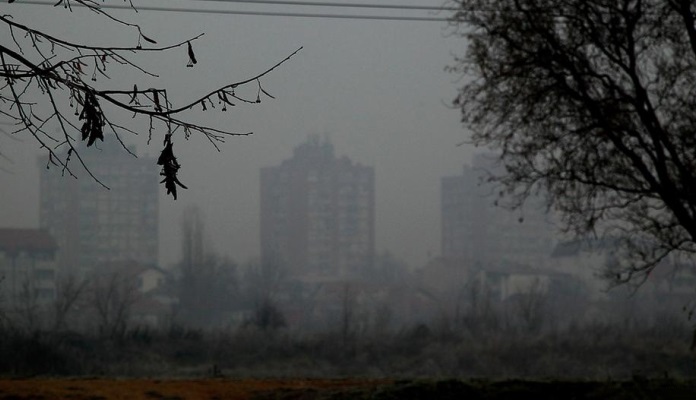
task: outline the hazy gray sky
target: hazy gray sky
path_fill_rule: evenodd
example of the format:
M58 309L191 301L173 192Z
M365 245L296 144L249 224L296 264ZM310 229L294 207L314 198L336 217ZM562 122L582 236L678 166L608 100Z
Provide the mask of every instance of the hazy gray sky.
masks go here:
M175 137L175 149L182 164L180 179L190 187L175 201L161 190L160 261L164 266L179 259L180 215L186 206L197 204L204 212L210 242L215 250L241 262L258 255L259 167L280 164L310 134L327 135L338 153L376 169L377 251L388 250L417 267L426 261L427 254L438 255L440 247L440 177L460 173L462 164L469 161L471 148L456 145L468 136L459 123L459 112L446 107L462 81L443 70L453 60L452 53L462 54L466 43L461 39L448 37L446 22L376 21L221 15L143 11L137 14L118 12L125 18L143 25L145 34L166 45L205 32L205 36L193 44L199 62L195 68L186 68L187 57L184 50L142 59L143 63L163 76L153 82L137 80L139 87L168 86L182 102L232 81L246 79L280 60L302 45L304 49L290 61L261 81L265 89L277 98L257 105L238 107L230 111L200 113L195 118L212 125L240 131L254 131L254 136L228 139L219 154L203 137L193 137L187 142ZM11 157L12 162L0 158L0 176L1 199L0 226L38 227L38 186L37 145L28 138L17 137L18 141L2 136L0 150ZM87 38L91 44L131 44L136 39L133 33L90 16L78 25L55 15L68 12L45 6L11 5L16 22L37 23L56 34ZM361 10L304 8L176 1L134 0L135 4L251 10L356 14ZM163 136L157 135L152 146L145 147L143 137L126 139L139 145L139 152L157 156ZM442 5L443 0L379 0L374 4ZM116 74L106 87L132 87L134 75ZM375 10L362 13L390 15L429 15ZM349 0L327 0L343 4ZM3 33L1 41L10 39Z

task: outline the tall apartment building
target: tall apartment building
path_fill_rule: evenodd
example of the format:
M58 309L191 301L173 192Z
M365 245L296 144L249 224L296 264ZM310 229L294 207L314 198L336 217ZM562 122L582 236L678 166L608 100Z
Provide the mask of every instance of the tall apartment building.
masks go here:
M279 263L295 275L312 275L338 277L346 277L357 274L370 267L374 258L375 236L375 176L373 168L354 163L346 157L336 158L332 143L312 138L296 147L292 158L284 161L278 166L262 168L260 172L260 232L262 263Z
M505 264L519 264L535 267L541 266L549 257L553 248L555 232L551 217L545 212L541 199L529 198L522 210L513 211L495 204L499 190L484 180L488 173L495 172L494 160L490 156L476 155L471 166L465 164L462 175L442 178L441 189L442 255L447 258L460 259L465 265L473 267L499 266Z
M40 159L40 227L47 230L56 239L58 247L57 264L62 271L79 274L87 272L104 263L130 260L145 264L156 264L158 256L158 194L159 170L155 159L144 157L136 158L129 154L117 143L104 142L97 148L92 147L82 149L80 154L92 173L110 189L104 188L85 173L77 179L63 175L58 167L45 168L47 158ZM80 168L74 159L71 167Z

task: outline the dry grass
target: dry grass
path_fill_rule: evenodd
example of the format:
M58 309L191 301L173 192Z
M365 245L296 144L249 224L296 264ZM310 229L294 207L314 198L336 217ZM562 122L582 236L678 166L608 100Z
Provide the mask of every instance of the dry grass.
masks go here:
M313 389L321 390L374 387L388 383L387 381L349 379L343 380L263 380L245 379L241 380L225 379L183 379L179 380L155 379L67 379L12 379L0 380L0 400L48 400L59 399L82 400L250 400L257 394L272 391Z

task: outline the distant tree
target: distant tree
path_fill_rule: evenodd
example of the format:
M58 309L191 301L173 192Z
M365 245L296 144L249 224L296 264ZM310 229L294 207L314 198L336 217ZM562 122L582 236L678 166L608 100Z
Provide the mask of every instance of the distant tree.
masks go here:
M287 279L287 271L279 261L266 261L264 262L252 261L247 265L241 282L243 301L247 309L251 307L252 313L244 325L251 326L264 330L275 330L286 326L287 321L276 299L278 293L283 287L286 291L291 287ZM301 304L306 310L310 310L314 305L311 301ZM301 297L294 291L292 302L300 301Z
M181 222L182 240L182 252L181 267L183 275L193 274L197 264L201 264L205 257L204 241L205 227L201 210L197 207L193 206L189 206L184 211Z
M550 207L559 212L565 229L582 237L595 234L617 237L626 261L608 273L615 283L641 283L654 267L671 255L692 255L696 248L696 2L685 0L451 0L458 8L450 20L456 34L467 39L468 51L449 68L453 73L461 74L465 82L453 104L461 110L463 123L472 131L472 144L497 150L505 172L491 178L519 207L532 193L545 193Z
M148 54L181 49L187 52L189 68L198 63L192 45L202 34L181 42L162 46L145 34L141 26L119 18L106 10L113 1L73 0L58 0L51 9L46 4L43 13L56 13L64 9L73 13L73 7L83 7L107 23L119 25L137 34L137 42L123 46L112 44L98 46L54 36L33 26L33 21L22 22L12 17L13 11L22 6L20 1L9 0L0 17L0 26L5 30L0 41L0 96L0 116L7 118L14 127L13 136L27 135L49 154L49 166L59 167L65 173L74 176L71 161L76 159L89 172L89 166L84 164L78 142L84 140L89 148L98 140L116 140L123 144L122 134L136 134L134 129L119 123L112 116L123 112L149 121L148 143L156 130L163 130L163 149L157 162L168 194L177 197L177 187L185 188L176 175L181 167L173 151L174 134L187 139L192 134L204 135L219 151L217 144L229 136L250 135L198 124L182 118L192 108L200 108L204 111L218 107L222 112L238 103L260 103L262 95L273 98L261 85L261 79L296 53L299 49L272 67L250 78L227 84L176 106L166 88L138 88L137 84L121 84L119 89L106 88L105 82L115 69L131 70L146 77L158 77L155 73L147 70L135 61L138 54ZM240 87L252 85L256 95L239 93ZM128 3L135 12L136 7L132 1ZM76 23L84 14L74 16Z
M194 268L184 272L179 283L180 292L179 303L177 307L176 316L184 323L199 328L227 326L231 321L231 314L237 306L236 302L238 294L237 265L232 261L214 254L207 254L200 263L195 264Z
M106 273L98 274L91 278L90 282L91 294L91 304L96 314L96 321L98 325L98 332L102 337L114 339L123 337L126 332L131 315L132 307L139 300L139 296L136 277L125 274L118 271L112 271Z
M53 303L53 329L57 332L64 330L67 326L67 321L70 314L75 308L79 300L84 294L88 281L84 280L79 280L73 275L68 275L67 277L57 280L56 285L56 292L55 299Z
M235 302L238 292L237 267L235 263L219 256L213 252L205 248L205 230L202 214L198 208L190 208L185 211L182 223L182 259L180 264L181 276L178 284L179 288L179 302L176 312L176 316L181 322L198 328L203 327L220 326L229 323L229 314L235 307Z
M4 275L0 275L0 330L3 328L7 321L6 320L6 313L4 305L4 294L2 290L3 286L2 284L5 279Z
M353 341L355 339L357 320L356 314L357 312L357 293L347 282L343 287L340 294L340 305L341 303L339 328L343 349L352 349Z
M40 327L41 322L42 306L39 301L38 292L32 283L29 279L25 279L20 282L20 287L15 300L13 312L17 324L23 331L28 333L38 331Z
M311 308L312 304L303 304L304 299L298 292L292 289L292 285L287 281L287 270L283 267L281 262L269 261L261 262L257 260L252 260L245 266L240 285L241 303L244 308L251 311L244 322L244 326L251 326L266 331L273 331L287 326L287 321L281 307L276 298L279 291L295 296L292 301L296 306L302 302L302 307Z
M286 326L286 320L284 315L276 303L269 295L257 303L254 309L254 311L250 319L244 323L248 326L252 326L264 331L274 331Z
M545 317L547 313L546 304L549 301L546 289L538 277L533 280L533 282L516 296L516 314L520 319L526 329L532 332L536 332L542 328L545 321Z
M394 317L394 312L392 307L388 304L379 304L374 309L372 313L372 327L373 333L377 336L383 336L389 333Z
M498 329L500 325L500 315L499 311L494 303L493 291L491 285L485 281L475 278L470 281L466 286L462 288L462 294L466 294L468 298L468 308L463 311L462 320L465 327L472 332L479 333L486 333L492 330Z

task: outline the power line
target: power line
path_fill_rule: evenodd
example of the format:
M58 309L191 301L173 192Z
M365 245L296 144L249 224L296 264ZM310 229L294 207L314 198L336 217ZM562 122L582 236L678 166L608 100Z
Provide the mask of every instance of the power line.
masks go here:
M263 5L311 6L316 7L362 8L369 9L386 9L410 11L447 11L452 12L463 11L463 7L451 7L419 6L403 4L397 5L388 5L369 3L337 3L321 1L272 0L187 0L185 1L200 2L227 3L258 4ZM549 14L556 18L562 18L566 16L559 14L555 14L557 10L552 7L536 7L536 8L512 10L504 10L504 12L521 14L530 12L537 14ZM474 9L468 9L468 11L483 12L489 13L502 12L494 8L478 7ZM603 14L607 14L609 11L599 11ZM444 20L450 20L445 18Z
M439 17L419 17L399 16L365 15L331 14L315 13L296 13L282 12L260 11L247 11L212 9L202 9L171 7L143 6L137 6L136 10L149 11L178 12L185 13L210 14L231 15L263 16L286 17L311 18L337 19L374 20L397 21L447 22L449 18ZM131 5L112 5L102 4L98 7L106 9L132 9ZM53 6L53 3L48 3L43 1L29 0L23 0L17 4L42 5L48 5Z
M409 5L387 5L379 4L357 3L337 3L310 1L298 1L276 0L190 0L188 1L203 2L236 3L263 4L279 5L302 6L332 7L349 8L387 9L404 10L437 11L455 11L459 10L458 8L448 7L419 6Z

